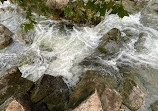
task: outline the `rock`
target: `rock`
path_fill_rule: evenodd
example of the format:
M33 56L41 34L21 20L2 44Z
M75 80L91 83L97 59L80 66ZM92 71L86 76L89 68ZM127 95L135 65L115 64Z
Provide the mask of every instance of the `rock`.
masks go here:
M42 77L36 82L35 87L31 92L31 98L32 102L36 105L37 109L39 106L42 106L42 108L44 103L48 108L51 111L63 111L65 107L66 103L67 104L69 97L69 90L66 84L63 80L61 76L57 77L55 77L48 75L43 75L43 77Z
M127 79L123 80L122 85L123 87L121 91L121 94L123 98L123 102L129 109L133 111L134 109L134 111L137 110L142 106L143 102L144 93L143 93L135 82L130 79L126 78Z
M141 16L141 20L140 20L143 24L143 25L154 28L157 30L158 30L158 1L157 0L153 0L150 2L149 3L143 11L142 10Z
M142 9L143 9L143 7L151 0L122 0L122 4L125 10L126 10L130 13L132 14L138 12Z
M33 84L33 82L21 77L21 73L17 67L14 67L8 70L5 73L4 72L0 78L0 104L1 104L6 100L12 96L17 94L20 93L24 93L28 91L29 91Z
M21 43L26 44L32 44L33 43L33 39L35 38L32 38L36 35L33 33L36 33L32 30L31 30L27 32L24 30L20 28L21 29L18 29L16 33L17 37L17 38Z
M100 75L95 71L87 71L83 76L81 80L76 86L76 87L70 98L70 100L68 104L68 108L70 109L74 109L76 107L82 102L88 98L89 96L95 92L95 89L98 93L98 95L102 105L103 110L112 111L118 111L122 103L122 99L120 94L114 89L112 88L116 87L115 84L117 84L110 81L109 79L108 81L108 76L107 78Z
M47 6L51 9L60 9L64 7L68 4L69 0L47 0L46 5Z
M86 111L103 111L100 99L99 98L97 91L95 91L90 97L83 102L76 108L72 111L83 111L81 110Z
M150 106L151 110L154 111L158 111L158 100L156 101L152 104Z
M107 111L120 111L120 110L122 103L122 98L120 94L114 89L106 88L102 93L102 95L100 97L103 109Z
M139 34L139 39L138 40L134 45L135 49L137 49L137 51L143 51L147 48L144 46L146 40L148 36L148 34L147 33L143 33L143 32Z
M1 105L0 108L1 111L33 111L33 105L28 95L26 94L21 94L15 97L12 97L10 98Z
M6 47L12 42L12 38L11 37L13 34L8 28L1 24L0 25L0 49L2 49Z
M119 51L120 49L120 43L121 37L121 33L118 29L114 28L112 29L106 34L101 38L101 41L98 47L98 50L103 53L106 54L113 54Z

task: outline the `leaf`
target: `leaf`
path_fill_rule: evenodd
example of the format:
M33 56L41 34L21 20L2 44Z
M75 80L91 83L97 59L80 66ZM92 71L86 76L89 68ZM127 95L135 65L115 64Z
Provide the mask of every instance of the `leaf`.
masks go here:
M129 15L128 11L124 10L123 6L121 5L115 5L113 8L113 9L111 13L112 14L118 14L119 17L122 18L125 16L129 16Z
M2 5L3 4L5 0L0 0L1 3L2 1Z

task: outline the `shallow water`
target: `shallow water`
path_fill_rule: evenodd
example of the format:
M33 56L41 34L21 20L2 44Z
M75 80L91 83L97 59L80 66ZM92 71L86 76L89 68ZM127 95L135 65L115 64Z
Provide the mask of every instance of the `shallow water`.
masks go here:
M71 86L75 85L78 80L80 75L88 68L84 68L78 64L86 57L87 57L93 53L98 45L101 37L111 29L114 28L118 28L122 33L122 37L126 38L128 35L128 40L122 43L121 51L115 56L111 58L105 58L100 60L102 64L112 68L108 70L108 74L113 74L114 69L119 76L120 67L127 66L137 71L141 79L140 80L145 88L146 96L144 106L139 111L150 110L148 105L157 99L158 91L158 82L157 84L158 76L157 78L158 70L158 31L152 28L147 27L143 26L140 22L140 18L141 14L139 13L134 15L130 15L129 17L125 17L121 19L116 15L106 15L104 21L103 21L95 27L91 28L87 27L80 27L74 26L70 28L65 24L56 21L48 20L44 17L37 17L38 23L35 27L32 34L33 42L31 45L24 45L18 41L15 34L13 37L14 41L11 45L4 49L0 51L0 73L9 68L13 66L19 66L22 76L30 80L35 81L39 78L44 74L56 76L60 75L64 77L65 82ZM2 5L0 7L4 9L4 11L0 11L0 23L8 27L11 31L15 33L20 26L20 24L26 21L24 15L23 11L19 10L15 5L12 5L6 2ZM141 33L145 33L145 39L143 42L138 40ZM89 68L90 70L94 68ZM139 42L137 46L137 42Z

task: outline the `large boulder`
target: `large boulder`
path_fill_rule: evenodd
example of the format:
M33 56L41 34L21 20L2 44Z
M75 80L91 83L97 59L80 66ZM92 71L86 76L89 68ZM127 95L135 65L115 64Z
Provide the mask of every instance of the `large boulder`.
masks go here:
M49 107L47 108L51 111L63 111L65 109L65 105L67 104L69 97L69 90L66 84L63 80L61 76L57 77L54 77L50 75L43 75L35 84L35 86L33 90L31 92L31 98L32 102L36 105L36 108L40 110L42 106L43 107Z
M113 88L117 86L116 83L114 83L117 81L110 79L112 78L105 77L101 75L97 72L96 71L92 71L88 70L83 76L81 80L76 86L76 87L70 98L70 100L68 106L69 109L73 109L78 106L78 105L89 97L96 91L97 91L99 98L99 99L101 102L101 103L103 110L112 111L119 111L122 103L122 99L121 95ZM114 81L116 81L115 82L111 82ZM115 79L114 77L113 79Z
M0 104L4 104L2 103L9 98L14 95L16 95L20 93L27 93L25 92L29 91L33 84L33 82L21 77L22 74L21 73L17 67L14 67L10 69L3 73L0 78Z
M0 111L33 111L34 107L33 109L33 105L28 95L26 94L20 94L14 97L12 97L6 100L0 107Z
M46 5L47 6L51 9L61 9L61 8L66 6L68 4L69 0L47 0Z
M147 7L142 11L141 16L141 22L146 26L154 28L157 30L158 30L158 1L157 0L153 0L147 5L149 6L145 6Z
M98 50L103 53L106 54L113 54L119 51L120 49L121 35L121 31L120 33L119 29L114 28L112 29L101 38L101 41L98 47Z
M143 104L144 93L142 92L136 83L132 80L128 78L125 78L122 82L122 86L123 88L121 90L121 94L123 98L123 102L130 110L134 111L139 109Z
M6 47L12 42L12 38L11 38L13 34L8 28L1 24L0 25L0 50Z

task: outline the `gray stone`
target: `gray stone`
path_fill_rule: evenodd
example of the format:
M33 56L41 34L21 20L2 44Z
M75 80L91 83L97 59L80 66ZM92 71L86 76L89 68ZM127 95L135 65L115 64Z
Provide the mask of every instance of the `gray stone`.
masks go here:
M12 38L11 38L13 34L8 28L1 24L0 25L0 49L2 49L6 47L12 42Z
M120 94L113 88L116 87L115 78L108 77L100 75L99 72L95 71L89 70L83 76L81 80L76 86L74 91L71 96L70 99L68 106L69 109L74 109L76 107L85 100L96 91L97 91L99 98L100 99L103 110L112 111L119 111L120 107L122 103L122 98Z
M122 82L122 86L123 88L121 90L121 94L123 98L123 102L130 110L135 111L139 109L143 104L144 93L142 92L136 83L132 80L128 78L125 78Z
M157 30L158 30L158 1L156 0L152 0L146 7L142 12L141 15L141 22L146 26L154 28Z
M21 43L26 44L32 44L33 43L33 39L35 38L32 38L36 35L33 33L36 33L32 30L31 30L27 32L24 31L26 30L24 30L20 28L19 28L16 33L17 37L17 38Z
M124 7L124 9L128 11L128 12L133 14L134 13L138 12L142 9L144 8L144 7L148 2L149 1L151 0L122 0L122 3Z
M48 75L43 75L35 84L35 86L33 90L31 92L31 99L32 101L36 106L37 107L41 106L42 104L46 104L46 106L47 106L49 110L53 111L60 110L58 111L63 111L65 107L66 103L67 104L69 96L69 90L66 84L63 80L61 76L59 77L55 77Z
M28 91L29 91L33 84L33 82L21 77L21 73L17 67L14 67L10 69L3 73L0 78L0 104L1 104L6 100L12 96L20 93L24 93Z
M121 33L118 29L114 28L112 29L101 38L101 41L98 47L98 50L103 53L106 54L113 54L119 51L120 49L120 43L121 37Z

